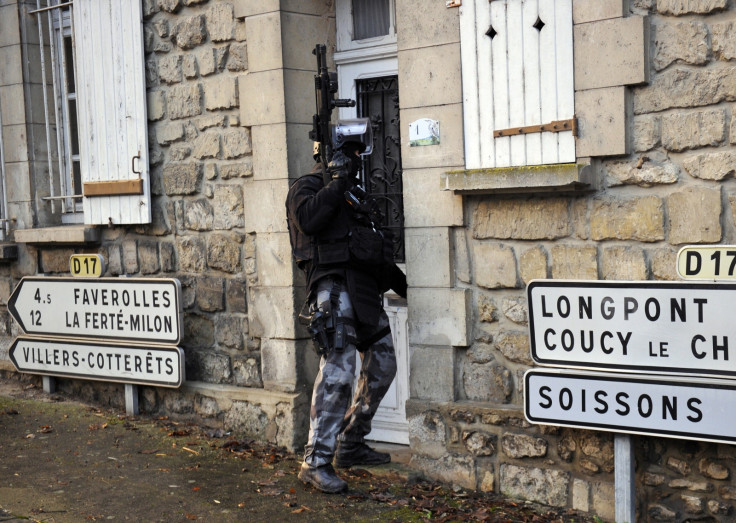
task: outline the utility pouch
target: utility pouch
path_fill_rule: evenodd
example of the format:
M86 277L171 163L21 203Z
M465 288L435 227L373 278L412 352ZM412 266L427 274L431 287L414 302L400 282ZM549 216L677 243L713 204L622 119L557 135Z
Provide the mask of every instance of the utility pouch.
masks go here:
M355 261L370 264L380 264L383 260L383 247L384 243L382 234L374 229L367 227L356 227L351 230L349 241L349 245L350 253Z
M320 264L339 264L348 262L350 258L350 253L348 249L348 243L343 240L341 241L319 243L317 247L318 260Z

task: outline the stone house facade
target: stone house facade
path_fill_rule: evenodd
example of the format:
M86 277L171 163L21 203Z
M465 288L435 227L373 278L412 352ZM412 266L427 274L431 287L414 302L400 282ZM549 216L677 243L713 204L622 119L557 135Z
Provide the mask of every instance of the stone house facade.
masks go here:
M523 414L523 373L531 367L525 285L537 278L593 280L678 280L674 261L682 244L736 244L736 124L732 114L736 97L736 8L730 0L557 0L560 11L551 18L542 2L524 2L537 16L535 31L560 30L558 98L574 100L574 114L560 114L556 121L575 116L577 137L568 130L565 161L500 156L502 139L484 138L486 132L520 126L509 115L508 125L488 120L488 88L501 97L479 58L488 40L503 37L496 6L512 7L517 0L472 1L391 0L391 27L396 36L375 53L392 58L398 80L405 265L409 286L406 332L406 435L415 469L463 487L573 508L614 520L613 434L528 423ZM107 262L107 276L175 277L181 282L187 381L178 389L140 387L142 411L193 418L296 449L305 441L310 389L317 363L306 334L295 318L304 300L304 280L291 261L283 204L291 180L310 169L315 59L311 52L317 42L328 44L330 67L361 68L377 57L352 57L362 50L341 47L347 0L142 0L142 65L145 76L150 223L93 225L69 218L48 197L54 170L46 162L49 141L44 132L44 86L37 64L51 52L42 5L34 0L0 0L0 157L4 179L4 240L0 270L0 298L4 304L23 275L66 275L71 253L100 253ZM734 512L734 449L730 445L635 435L637 520L730 519ZM60 391L119 407L124 404L123 386L80 380L58 379ZM4 307L0 314L0 370L13 376L6 349L20 330ZM413 147L409 124L426 118L439 123L439 144Z

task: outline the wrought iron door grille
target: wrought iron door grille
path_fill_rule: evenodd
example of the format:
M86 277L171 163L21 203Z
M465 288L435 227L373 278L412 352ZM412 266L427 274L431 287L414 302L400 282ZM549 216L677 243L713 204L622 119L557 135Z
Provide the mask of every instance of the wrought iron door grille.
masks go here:
M405 261L404 236L403 190L400 139L398 76L387 76L385 77L356 80L358 117L368 117L372 123L374 138L374 152L364 160L363 170L364 184L368 192L378 201L385 219L384 226L394 233L394 260L400 263Z

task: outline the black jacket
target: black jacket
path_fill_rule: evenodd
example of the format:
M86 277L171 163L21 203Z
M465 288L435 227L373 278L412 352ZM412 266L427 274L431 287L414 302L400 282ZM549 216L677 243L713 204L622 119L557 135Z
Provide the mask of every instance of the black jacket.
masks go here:
M321 170L314 171L296 180L288 192L286 203L287 217L293 253L297 263L306 273L308 290L312 293L318 281L327 276L338 276L346 282L358 321L368 325L376 325L382 308L381 294L390 288L402 297L406 296L407 287L405 275L387 255L381 262L368 265L356 262L348 251L348 237L356 223L353 212L346 200L344 194L348 188L346 180L332 180L325 187Z

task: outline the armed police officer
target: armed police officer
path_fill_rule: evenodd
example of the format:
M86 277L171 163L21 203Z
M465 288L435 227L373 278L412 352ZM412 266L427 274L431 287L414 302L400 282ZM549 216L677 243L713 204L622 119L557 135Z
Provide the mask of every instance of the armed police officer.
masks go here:
M396 360L388 319L382 304L382 293L391 288L402 297L406 296L407 285L405 276L393 261L393 243L390 233L379 226L380 214L374 201L357 185L361 156L371 152L372 133L367 118L334 125L333 133L336 152L327 166L317 163L311 173L301 177L290 188L286 203L290 237L296 262L306 275L308 294L308 309L302 314L321 357L311 402L309 435L299 479L326 492L341 492L347 488L346 482L337 476L331 463L338 467L388 463L391 456L371 449L364 441L379 403L386 393L396 373ZM356 366L356 350L361 355L361 369L354 395L352 389Z

